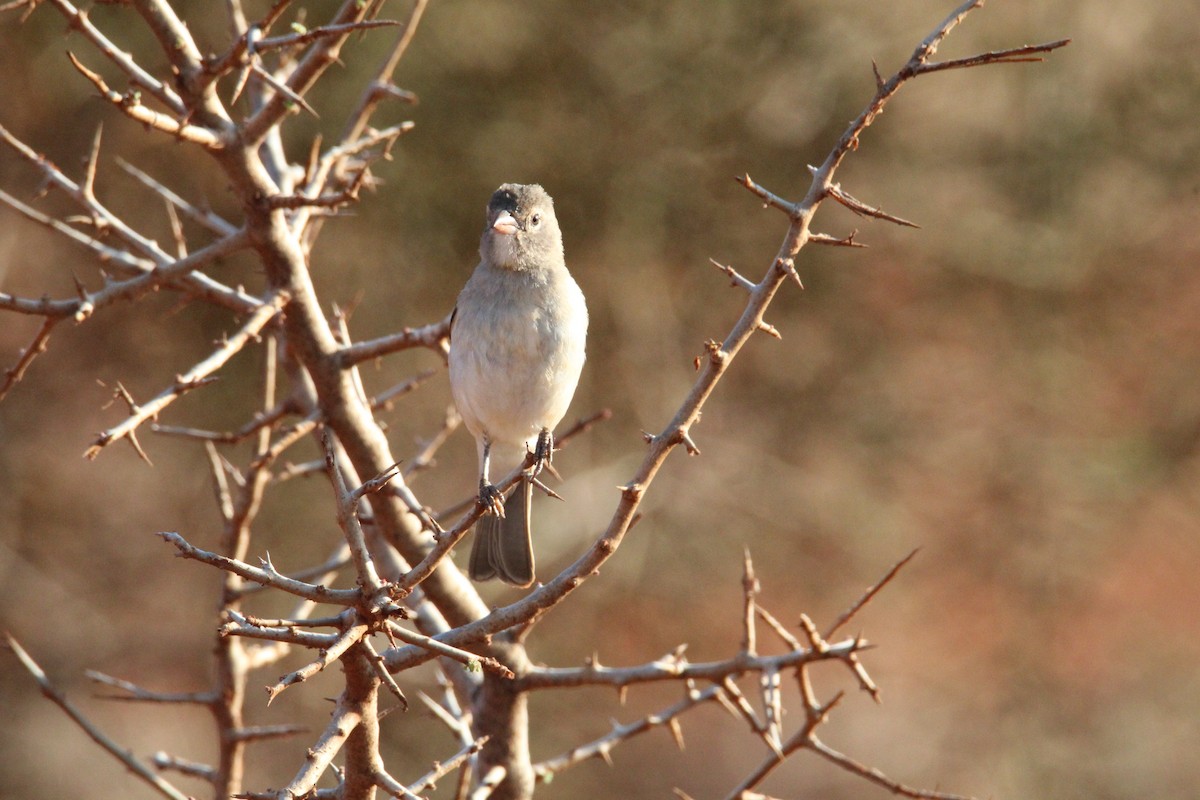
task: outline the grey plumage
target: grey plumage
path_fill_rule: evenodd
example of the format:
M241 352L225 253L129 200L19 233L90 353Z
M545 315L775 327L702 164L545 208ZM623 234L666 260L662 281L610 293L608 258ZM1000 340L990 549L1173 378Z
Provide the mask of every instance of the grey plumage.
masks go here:
M452 324L449 361L452 394L466 427L476 439L479 458L481 500L490 505L491 478L501 480L521 465L543 430L552 432L567 410L584 363L587 314L584 296L566 268L560 232L550 196L538 185L504 184L493 195L487 208L487 222L480 242L480 262L458 298ZM530 528L531 483L522 480L503 502L504 517L492 512L479 519L469 564L470 575L475 580L499 579L518 586L529 586L535 578Z

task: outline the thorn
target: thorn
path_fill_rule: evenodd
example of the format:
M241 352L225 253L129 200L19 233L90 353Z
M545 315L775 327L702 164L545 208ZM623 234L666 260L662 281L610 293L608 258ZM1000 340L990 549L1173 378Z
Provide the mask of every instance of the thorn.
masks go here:
M535 477L531 477L530 480L532 484L543 492L548 496L564 502L564 498L545 484L539 479Z
M785 271L788 275L797 285L799 289L804 290L804 286L799 275L795 268L793 259L784 259L780 258L775 260L775 268Z
M731 266L721 264L710 256L709 262L718 269L725 273L730 279L730 285L736 287L740 287L748 291L753 291L758 287L753 282L741 275Z
M679 751L685 751L685 746L682 729L677 717L672 717L668 724L670 731Z
M138 441L136 431L131 429L127 434L127 438L137 454L148 466L153 467L153 463Z
M884 81L879 71L876 61L872 58L872 67L876 83L877 93L881 93L884 88Z
M782 337L779 331L773 326L763 321L759 321L757 325L757 329L760 330L778 340L782 340Z
M891 222L898 225L920 229L920 225L905 219L887 213L878 208L864 203L841 189L840 184L831 184L826 190L828 195L855 213L863 216L867 216Z
M809 242L816 244L857 248L867 248L867 245L854 241L859 231L856 229L847 236L841 238L822 233L813 233L809 235Z

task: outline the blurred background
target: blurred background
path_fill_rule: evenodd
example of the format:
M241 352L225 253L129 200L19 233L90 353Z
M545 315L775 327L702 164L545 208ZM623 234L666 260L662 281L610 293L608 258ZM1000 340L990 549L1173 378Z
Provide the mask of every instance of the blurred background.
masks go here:
M857 229L868 250L808 247L797 263L807 290L786 284L766 317L784 338L757 337L742 352L693 431L702 456L673 455L646 498L643 518L606 570L541 625L530 655L550 665L646 663L687 641L692 661L730 656L738 646L743 548L753 555L765 606L790 625L807 612L822 628L914 547L920 554L851 626L879 646L864 659L884 694L878 707L834 664L815 673L821 694L850 693L825 730L824 741L904 783L985 798L1195 797L1200 706L1200 217L1200 39L1196 0L1157 3L1009 0L973 14L941 50L947 57L1071 36L1075 43L1041 63L929 75L902 90L837 176L847 192L922 225L917 231L862 219L827 203L813 227L839 237ZM873 93L872 58L890 75L954 5L949 0L575 3L450 0L432 3L396 78L421 103L382 110L377 123L414 119L417 127L375 171L384 183L343 218L327 223L311 264L324 304L352 307L351 332L366 339L443 318L474 265L486 198L502 181L541 182L555 198L570 264L592 310L589 363L568 420L610 407L615 416L560 454L565 504L538 502L539 570L544 579L571 562L605 524L644 450L639 431L660 431L688 391L704 340L724 337L744 305L710 257L757 280L771 262L787 225L732 180L744 172L789 199L804 194L809 173ZM93 435L124 417L110 395L118 380L141 400L156 394L235 325L226 314L159 295L54 333L47 352L0 407L0 620L104 730L142 756L160 749L203 762L216 750L204 712L99 701L82 673L93 668L165 691L207 686L218 578L211 569L174 558L154 532L175 529L202 547L215 544L219 523L202 448L143 432L153 469L122 444L84 461ZM217 170L189 149L146 133L98 101L63 49L109 75L108 65L46 5L21 26L11 13L0 19L0 122L77 177L98 124L105 124L99 196L163 242L171 241L162 204L120 171L117 154L194 200L236 217ZM675 785L697 798L724 796L765 754L744 726L713 706L683 719L684 752L660 729L555 779L538 797L668 797ZM0 653L0 796L153 797L44 698L9 653ZM282 482L271 491L251 550L287 572L321 561L339 536L324 480ZM548 758L679 699L677 687L634 688L623 707L613 691L539 694L534 700L534 758ZM6 209L0 212L0 291L69 297L74 276L96 286L96 264ZM313 133L335 136L393 32L364 35L310 97L321 118L296 117L288 130L291 157L303 163ZM177 402L162 422L232 430L248 417L261 356L249 352L232 362L220 381ZM393 774L410 781L458 747L417 708L383 724ZM438 427L451 399L443 371L385 415L395 454L409 459ZM813 756L798 754L760 788L779 797L887 796ZM337 676L318 678L265 708L256 689L304 661L301 654L251 684L250 721L323 724ZM460 430L412 487L427 505L443 509L474 488L474 443ZM253 750L249 789L286 783L312 735ZM365 366L368 388L381 389L440 363L432 353L414 351ZM91 17L133 53L152 53L131 9L97 5ZM6 370L35 333L37 320L0 315L0 357ZM219 53L227 34L209 3L179 4L200 40ZM0 186L24 199L36 193L40 178L8 151L0 153ZM261 284L255 264L233 259L216 272L227 283ZM403 675L405 689L433 688L432 671ZM263 597L259 613L287 613L289 602ZM335 6L314 1L307 23L316 25ZM513 591L487 585L489 602L509 602ZM54 195L39 207L70 213Z

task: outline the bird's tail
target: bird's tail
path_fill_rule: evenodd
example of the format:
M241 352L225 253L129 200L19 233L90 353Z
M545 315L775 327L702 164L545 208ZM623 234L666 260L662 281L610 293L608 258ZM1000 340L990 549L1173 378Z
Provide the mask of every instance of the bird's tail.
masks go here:
M522 479L505 500L505 515L502 519L490 513L481 517L477 523L469 563L469 575L473 580L483 581L498 577L503 582L523 588L534 582L534 559L530 528L530 510L532 495L532 482Z

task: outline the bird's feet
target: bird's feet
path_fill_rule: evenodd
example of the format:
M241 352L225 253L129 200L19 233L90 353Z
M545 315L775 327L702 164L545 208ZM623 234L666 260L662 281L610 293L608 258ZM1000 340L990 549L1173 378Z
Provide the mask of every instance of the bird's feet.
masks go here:
M535 479L546 467L551 467L554 448L554 438L552 432L544 427L539 434L533 453L534 459L531 469L531 474Z
M484 508L486 513L491 513L498 517L502 518L505 516L504 509L504 495L495 485L485 480L480 480L478 502Z

